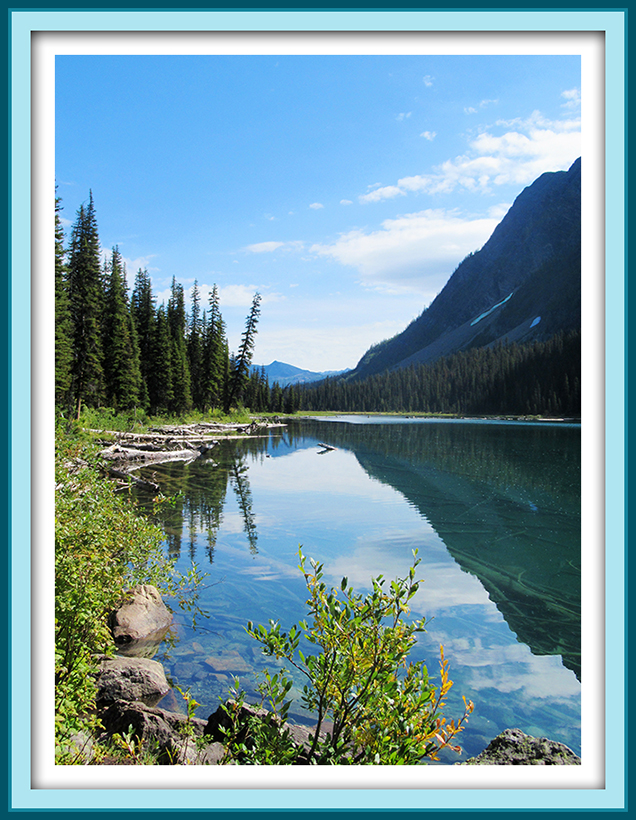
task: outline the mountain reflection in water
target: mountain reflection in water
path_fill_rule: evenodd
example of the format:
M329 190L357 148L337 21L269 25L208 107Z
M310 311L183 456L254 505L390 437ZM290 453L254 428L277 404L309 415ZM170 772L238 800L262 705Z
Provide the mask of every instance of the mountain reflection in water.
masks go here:
M372 574L404 574L413 548L419 548L425 583L412 610L435 616L419 650L429 658L442 641L453 666L458 692L480 702L464 739L468 753L477 754L498 729L516 726L550 735L577 750L580 727L576 676L580 681L580 427L569 426L417 422L349 423L304 419L267 435L222 442L206 456L189 463L172 462L145 468L175 504L161 513L169 553L181 561L194 560L222 581L202 604L213 612L215 651L222 651L230 636L235 651L246 653L257 672L260 664L246 642L243 650L237 625L273 617L286 624L304 617L304 592L296 568L298 543L320 562L335 585L344 574L361 592ZM205 702L204 688L218 685L200 663L189 666L182 661L175 670L190 669L198 701ZM502 625L491 615L496 606ZM198 648L206 641L190 637ZM324 443L338 450L324 452Z
M455 560L465 570L477 576L519 640L529 645L535 655L562 655L564 664L580 678L581 615L580 490L580 429L507 425L480 426L476 436L475 425L459 424L377 425L347 425L346 433L336 423L329 442L345 441L369 475L393 487L412 503L431 524Z

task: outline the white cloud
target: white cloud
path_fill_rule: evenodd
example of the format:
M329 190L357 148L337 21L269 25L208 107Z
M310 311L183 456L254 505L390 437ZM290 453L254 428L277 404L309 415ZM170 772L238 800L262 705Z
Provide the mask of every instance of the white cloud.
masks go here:
M497 220L497 222L501 221L511 207L512 203L500 203L497 205L491 206L488 210L488 216L493 219Z
M399 121L403 121L403 120L411 117L412 113L413 112L409 112L407 113L401 113L395 118Z
M314 244L310 250L320 256L330 257L341 264L353 267L359 272L362 284L389 293L416 292L429 301L437 294L459 262L469 253L480 248L489 237L499 220L492 218L466 218L456 211L428 209L384 221L380 230L368 232L358 229L343 234L332 244Z
M266 241L264 242L248 245L245 250L252 253L269 253L274 251L283 246L286 243L279 241Z
M252 284L234 284L221 286L217 285L218 294L222 315L226 308L250 308L256 291L261 294L263 304L279 302L285 299L284 295L273 292L268 292L267 286ZM207 310L209 303L209 296L212 291L215 278L215 273L205 277L209 283L199 279L197 283L201 309ZM193 279L179 278L177 281L184 286L184 299L186 310L190 311L193 286ZM167 287L155 293L158 305L167 304L171 296L171 287Z
M309 205L309 208L316 210L324 208L324 205L318 202L316 202Z
M472 114L477 113L478 109L477 109L473 107L465 107L464 109L464 113L468 114Z
M259 287L255 285L234 284L219 287L218 291L221 310L225 307L251 307L255 292L259 291ZM206 290L212 290L206 286L201 286L201 291ZM206 292L205 302L207 305L207 294ZM202 303L204 302L202 292Z
M436 136L436 132L432 131L424 131L419 135L430 141L434 140Z
M366 323L351 322L352 308L349 313L349 321L342 321L336 326L312 326L309 316L305 322L287 320L269 324L264 314L257 338L255 352L255 362L266 363L275 360L290 362L299 367L319 372L326 370L339 370L353 367L368 348L380 339L388 338L403 330L407 322L403 320L391 321L370 321ZM323 306L312 299L311 310L314 316ZM324 304L324 311L328 311L334 305Z
M263 253L272 253L278 250L281 250L285 252L292 251L302 250L304 246L304 242L300 240L292 240L288 241L267 241L246 246L243 251L250 253L262 254Z
M350 205L354 203L350 200L346 199L343 199L339 201L341 205Z
M126 273L127 283L131 289L134 285L134 280L139 269L145 269L151 274L161 271L159 267L151 267L149 263L156 255L152 254L147 256L138 257L134 259L130 259L126 257L121 257L126 267Z
M578 88L567 90L560 95L566 100L561 106L566 109L574 110L579 108L581 103L581 94Z
M123 260L128 270L133 270L135 275L139 269L146 269L150 272L161 270L159 268L149 266L150 260L156 257L156 253L151 255L138 257L134 259L123 257Z
M366 203L375 202L405 194L405 191L397 186L385 186L383 187L377 188L369 193L359 197L359 201L362 203Z
M423 83L424 83L426 87L432 87L434 78L430 75L427 75L423 77Z
M469 191L491 193L494 187L505 185L528 185L543 173L549 171L566 170L581 153L581 124L579 118L549 120L536 110L526 119L500 120L485 128L470 142L466 153L435 166L430 173L410 176L399 179L396 184L383 186L359 197L361 203L370 203L392 198L405 193L448 193L462 188ZM576 92L566 92L569 103L576 101Z

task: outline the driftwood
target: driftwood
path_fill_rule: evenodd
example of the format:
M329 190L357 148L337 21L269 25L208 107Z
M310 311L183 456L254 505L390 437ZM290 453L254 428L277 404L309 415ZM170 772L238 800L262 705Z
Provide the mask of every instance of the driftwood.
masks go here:
M109 465L107 472L110 475L116 478L120 478L130 482L141 488L155 491L159 491L159 485L154 482L147 480L145 480L133 475L129 472L118 469L111 465Z
M122 447L118 443L101 451L100 456L107 460L117 462L126 462L155 463L164 461L193 459L200 455L200 450L193 447L177 450L166 449L160 450L143 450L138 448Z
M100 455L108 464L106 471L115 478L130 480L137 485L146 487L153 490L159 490L158 484L131 476L131 471L147 465L171 461L188 461L193 460L211 451L222 437L230 437L226 434L232 433L232 439L255 433L260 427L285 426L280 424L253 421L248 424L198 423L189 425L169 426L152 428L146 433L140 433L104 430L90 430L103 436L114 436L115 442L101 450ZM102 439L102 444L108 443Z

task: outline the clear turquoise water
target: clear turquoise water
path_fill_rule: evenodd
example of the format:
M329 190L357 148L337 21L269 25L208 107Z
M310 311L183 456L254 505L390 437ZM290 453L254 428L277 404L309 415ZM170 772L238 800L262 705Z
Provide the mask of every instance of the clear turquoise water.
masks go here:
M450 763L478 753L503 729L512 728L562 741L580 754L580 427L571 425L434 421L376 417L354 417L343 420L305 421L256 437L219 444L206 459L148 467L166 494L181 493L175 510L165 520L167 547L184 570L194 561L209 574L199 604L206 613L193 630L189 615L177 612L176 645L162 649L161 659L174 683L189 689L201 705L197 714L206 718L226 695L234 675L252 698L258 671L276 668L243 629L248 620L266 623L271 617L287 627L305 616L305 587L297 568L299 544L306 555L324 563L327 579L337 586L344 575L361 591L370 589L370 578L381 573L390 578L407 574L416 547L422 560L418 572L425 581L415 599L412 613L430 618L426 634L421 636L413 656L425 659L430 671L437 673L440 643L444 648L454 683L446 714L455 717L462 711L462 694L474 701L476 708L462 737L463 757L451 754L443 760ZM325 452L319 442L338 448Z

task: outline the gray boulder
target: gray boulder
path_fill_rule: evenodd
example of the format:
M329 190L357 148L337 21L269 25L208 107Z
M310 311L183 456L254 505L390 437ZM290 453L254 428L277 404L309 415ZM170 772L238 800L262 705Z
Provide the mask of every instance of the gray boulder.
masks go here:
M135 701L140 701L149 706L155 705L170 689L162 664L146 658L126 657L113 657L102 660L98 672L97 682L98 686L97 703L99 707L118 700Z
M562 743L550 740L544 737L538 738L530 736L518 729L507 729L493 739L485 750L477 756L457 765L580 765L581 760L571 749Z
M158 751L159 762L166 764L214 765L219 763L223 756L224 748L219 742L201 742L207 721L196 718L187 719L185 715L166 711L155 707L150 707L140 702L131 703L121 700L111 704L100 713L100 719L106 731L102 740L117 733L124 734L132 730L135 736L141 739L144 746Z
M139 585L129 592L125 601L119 608L110 615L109 624L115 643L120 646L152 636L155 641L159 632L167 630L173 620L173 616L164 603L157 589L151 585Z

